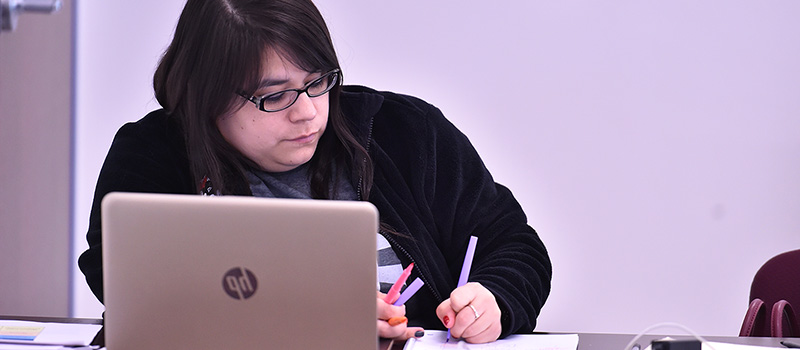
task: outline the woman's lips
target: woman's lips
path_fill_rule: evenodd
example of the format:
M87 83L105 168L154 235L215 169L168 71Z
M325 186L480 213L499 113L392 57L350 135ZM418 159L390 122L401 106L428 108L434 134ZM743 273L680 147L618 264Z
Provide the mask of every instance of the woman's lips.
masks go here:
M287 140L291 142L302 143L308 143L314 141L315 138L317 134L318 133L315 132L308 134L292 139Z

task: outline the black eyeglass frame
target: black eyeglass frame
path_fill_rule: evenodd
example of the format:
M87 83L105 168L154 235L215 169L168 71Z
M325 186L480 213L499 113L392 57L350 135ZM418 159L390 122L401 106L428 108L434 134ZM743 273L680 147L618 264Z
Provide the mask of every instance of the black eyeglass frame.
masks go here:
M341 70L337 68L322 75L318 78L306 84L303 88L295 89L288 89L279 91L258 97L254 96L247 96L241 93L240 96L253 103L257 106L258 109L264 112L278 112L286 109L294 105L301 94L306 93L311 98L319 97L329 92L340 82ZM287 106L277 109L272 110L264 108L264 100L270 97L279 94L286 93L289 92L296 92L294 99ZM311 94L308 90L314 85L322 81L331 77L332 76L333 80L323 92L316 94Z

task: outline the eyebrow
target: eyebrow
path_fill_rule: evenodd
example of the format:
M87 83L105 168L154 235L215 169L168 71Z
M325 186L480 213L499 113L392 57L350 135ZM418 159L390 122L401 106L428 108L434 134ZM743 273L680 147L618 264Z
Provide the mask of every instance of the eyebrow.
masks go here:
M269 79L269 78L261 81L257 89L258 90L268 87L273 86L286 84L287 83L291 81L288 79ZM320 74L320 76L324 73L316 72L312 72L308 74L307 78L312 76L316 74ZM304 86L310 82L319 78L320 77L316 77L307 82L304 83Z
M288 83L290 81L287 79L265 79L260 82L258 87L257 90L272 86L281 85Z

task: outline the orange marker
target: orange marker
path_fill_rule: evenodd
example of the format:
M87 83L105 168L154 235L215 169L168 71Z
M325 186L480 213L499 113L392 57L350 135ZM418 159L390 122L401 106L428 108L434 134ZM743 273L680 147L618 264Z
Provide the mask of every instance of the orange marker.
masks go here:
M396 326L402 323L406 323L408 321L407 317L403 316L399 317L393 317L387 320L387 321L390 326Z

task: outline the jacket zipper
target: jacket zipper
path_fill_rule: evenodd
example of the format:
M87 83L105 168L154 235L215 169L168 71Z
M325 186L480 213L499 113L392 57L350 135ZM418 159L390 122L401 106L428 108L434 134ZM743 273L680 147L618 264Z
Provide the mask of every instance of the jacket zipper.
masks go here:
M371 117L369 122L368 133L366 141L365 150L368 156L370 150L371 140L372 136L374 117ZM359 201L363 201L364 199L362 195L363 175L359 175L359 178L357 186L357 197ZM366 158L362 159L362 163L366 163Z
M412 256L389 234L383 230L379 229L378 233L383 236L395 246L400 249L403 254L412 262L416 264ZM440 304L443 300L442 298L427 280L426 276L423 274L421 269L418 267L420 277L428 288L437 299ZM365 148L367 154L369 154L372 137L374 118L373 116L370 120ZM357 197L359 201L363 201L362 192L361 190L363 182L363 175L359 176L357 191ZM366 163L366 158L362 160Z
M443 300L436 290L432 286L427 280L426 276L422 272L422 271L418 266L411 255L399 244L391 236L391 235L382 230L379 230L379 233L383 236L395 246L399 248L404 255L413 263L415 263L419 272L420 277L423 281L425 285L432 293L435 297L440 304Z

